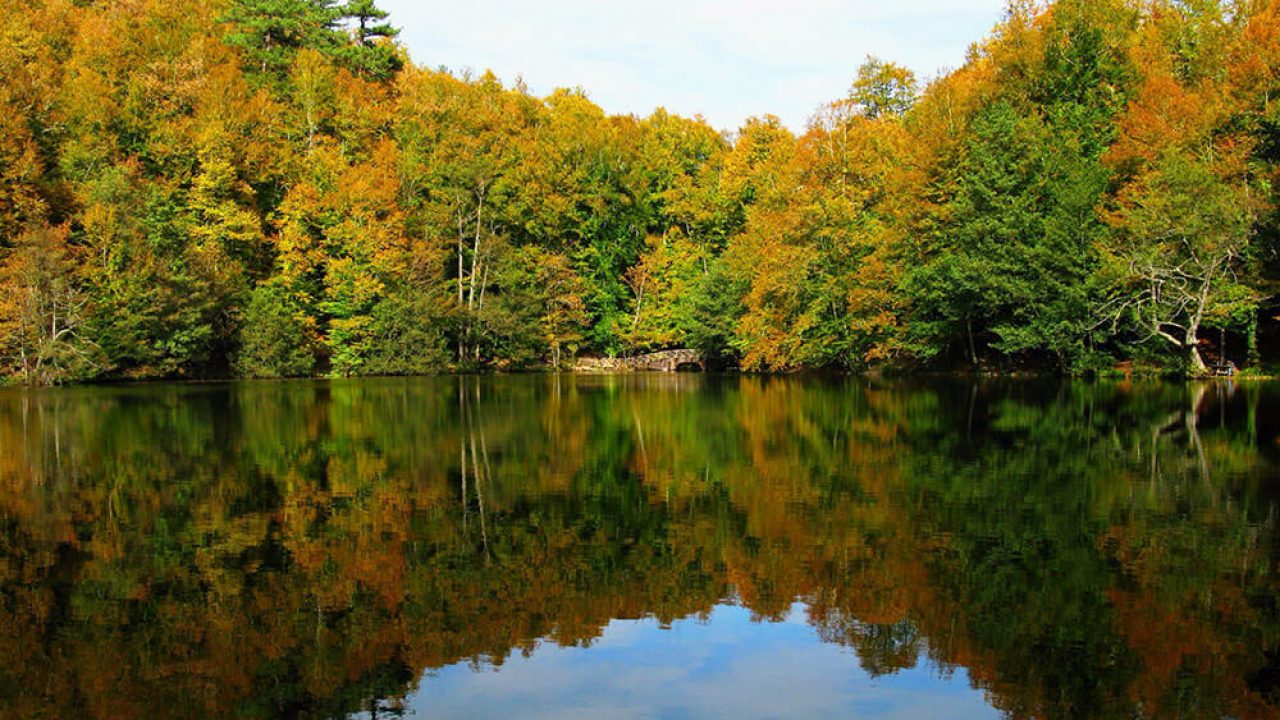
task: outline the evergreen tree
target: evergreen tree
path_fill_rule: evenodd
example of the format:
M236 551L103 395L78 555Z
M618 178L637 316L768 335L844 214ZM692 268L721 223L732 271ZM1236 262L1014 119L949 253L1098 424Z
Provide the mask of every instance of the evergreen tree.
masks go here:
M403 67L403 61L390 41L395 39L401 31L386 21L390 13L377 7L374 0L350 0L341 10L342 17L352 25L354 44L344 49L342 56L346 65L359 76L375 80L387 80Z
M224 36L224 41L244 51L247 69L264 77L281 79L286 76L297 50L308 47L331 52L341 49L345 43L338 29L343 14L334 6L334 0L235 0L222 20L233 28Z
M241 348L234 367L241 376L257 378L299 377L311 374L315 366L315 358L304 322L293 298L277 283L262 285L253 292L245 312L244 325L241 332Z

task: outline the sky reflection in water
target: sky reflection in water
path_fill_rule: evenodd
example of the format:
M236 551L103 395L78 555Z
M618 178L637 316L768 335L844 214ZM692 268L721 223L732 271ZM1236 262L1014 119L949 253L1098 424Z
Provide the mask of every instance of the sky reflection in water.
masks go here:
M427 675L408 703L408 709L421 718L634 719L733 718L812 718L832 716L866 719L950 718L960 720L1001 717L983 700L983 693L971 687L964 669L949 674L924 665L875 679L860 667L856 654L837 645L821 643L806 619L804 604L796 604L783 622L759 622L744 607L719 605L708 619L679 620L666 629L654 620L614 620L588 649L542 646L531 655L511 657L499 669L458 664Z
M1280 385L839 380L684 376L506 377L87 388L42 392L0 391L0 658L0 718L345 718L371 712L432 717L922 717L1270 719L1280 717Z

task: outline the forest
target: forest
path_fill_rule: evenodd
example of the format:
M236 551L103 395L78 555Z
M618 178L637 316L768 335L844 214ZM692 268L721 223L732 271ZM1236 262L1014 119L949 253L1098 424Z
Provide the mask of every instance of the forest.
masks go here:
M851 72L849 93L816 111L801 135L766 115L730 132L658 109L646 118L608 115L580 88L538 97L493 75L417 67L398 43L394 19L370 0L0 0L0 299L0 378L22 384L185 378L409 375L456 371L563 368L579 357L619 357L672 348L695 348L722 365L752 371L845 370L1098 373L1128 367L1198 375L1227 362L1261 375L1280 361L1280 189L1280 0L1017 0L958 68L928 79L874 56Z

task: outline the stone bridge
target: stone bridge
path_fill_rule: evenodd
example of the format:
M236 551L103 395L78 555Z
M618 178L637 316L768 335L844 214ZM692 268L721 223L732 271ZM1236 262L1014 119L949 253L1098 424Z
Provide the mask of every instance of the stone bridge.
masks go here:
M579 358L575 368L579 372L611 372L622 371L645 372L675 372L682 369L695 368L700 371L706 371L706 361L699 351L687 349L676 349L625 358Z

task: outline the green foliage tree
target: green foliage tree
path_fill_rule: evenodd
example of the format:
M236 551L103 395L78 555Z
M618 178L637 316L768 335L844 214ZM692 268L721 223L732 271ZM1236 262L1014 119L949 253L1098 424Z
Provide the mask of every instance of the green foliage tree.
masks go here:
M629 328L624 336L629 350L641 352L677 348L688 342L693 319L693 309L691 301L710 260L701 247L678 230L661 237L650 238L645 252L637 263L628 271L626 279L634 294L634 309Z
M336 6L336 0L234 0L221 20L230 27L224 38L225 43L243 50L246 67L259 76L280 81L286 76L296 54L301 48L310 48L330 52L337 52L345 42L338 28L343 13Z
M267 283L253 290L245 310L240 335L240 345L235 364L236 371L244 377L259 378L303 377L312 374L316 365L315 355L304 317L290 293L278 283Z
M1050 351L1066 366L1077 357L1087 342L1089 320L1085 281L1091 270L1091 228L1099 226L1090 203L1099 200L1106 178L1076 166L1073 155L1060 153L1051 133L1037 117L1020 117L1009 103L995 104L974 119L971 138L955 171L953 196L944 211L949 221L941 226L931 261L912 270L905 290L916 300L911 330L929 349L938 350L953 342L960 343L969 361L976 364L988 345L1001 352Z
M218 283L220 247L205 247L212 255L205 255L202 248L190 242L190 221L183 216L180 198L157 184L148 183L131 168L109 168L88 186L90 208L84 217L83 240L95 263L85 282L93 301L86 323L91 339L103 350L112 371L128 377L166 377L201 375L217 361L212 355L219 335Z
M717 258L710 263L707 272L699 276L690 289L686 302L689 307L689 314L686 338L688 346L701 352L708 361L720 366L734 366L740 358L740 352L735 343L737 325L744 312L741 299L746 293L745 283L734 276L722 259Z
M905 291L916 307L907 329L925 356L959 345L970 364L992 349L1005 358L1045 356L1061 369L1080 369L1093 361L1098 317L1093 299L1097 294L1098 248L1107 244L1108 229L1096 210L1104 203L1113 178L1102 157L1115 138L1115 121L1132 89L1135 72L1123 45L1137 18L1123 3L1087 3L1065 0L1057 5L1034 57L1009 59L1012 68L1020 61L1033 67L1008 79L1000 97L975 112L940 191L946 195L927 260L907 275ZM1022 53L1025 40L1010 43Z
M1185 359L1193 373L1206 374L1207 367L1199 346L1201 328L1207 324L1230 325L1257 314L1259 295L1241 279L1240 271L1249 254L1254 202L1246 183L1221 175L1205 163L1176 155L1165 158L1126 195L1126 203L1115 218L1126 239L1112 259L1112 270L1118 278L1112 306L1116 320L1129 319L1143 334L1142 339L1167 341Z
M428 293L406 288L390 294L374 305L371 326L372 348L361 369L365 374L394 376L425 375L439 372L449 366L450 355L447 345L447 318L439 316L439 299Z
M342 56L343 62L358 75L377 81L387 81L403 68L402 56L391 42L400 34L400 30L385 21L391 16L387 11L378 8L374 0L350 0L339 9L342 19L351 25L354 43L344 49Z

